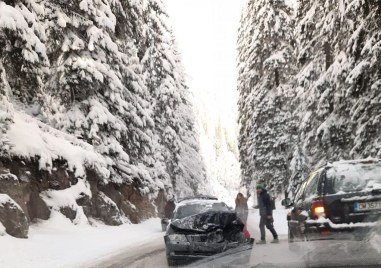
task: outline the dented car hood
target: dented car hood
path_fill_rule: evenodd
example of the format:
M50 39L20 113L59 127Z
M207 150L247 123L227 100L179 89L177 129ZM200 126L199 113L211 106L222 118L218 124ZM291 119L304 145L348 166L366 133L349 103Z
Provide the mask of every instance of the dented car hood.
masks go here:
M233 211L210 211L202 213L175 220L170 223L171 227L175 230L180 231L198 233L204 233L213 232L217 230L231 230L233 229L239 232L243 230L243 224L237 217L236 213Z

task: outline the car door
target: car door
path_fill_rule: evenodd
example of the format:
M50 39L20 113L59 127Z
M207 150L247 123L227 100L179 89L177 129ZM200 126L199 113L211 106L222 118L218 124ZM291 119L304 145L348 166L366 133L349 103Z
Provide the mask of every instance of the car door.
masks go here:
M307 183L307 179L300 184L293 201L294 207L291 211L291 217L288 223L291 234L292 232L292 237L297 236L298 236L299 232L299 224L298 217L299 209L303 201L303 197L305 188Z
M312 217L312 213L311 209L312 205L312 202L316 200L319 196L318 188L319 186L321 174L321 170L319 170L312 173L311 174L308 179L305 187L302 199L301 206L303 210L307 212L310 217Z

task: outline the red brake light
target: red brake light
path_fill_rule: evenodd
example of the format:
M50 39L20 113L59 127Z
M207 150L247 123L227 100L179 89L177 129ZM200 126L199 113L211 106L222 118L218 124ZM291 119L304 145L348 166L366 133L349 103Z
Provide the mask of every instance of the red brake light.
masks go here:
M367 160L360 161L361 164L372 164L375 162L371 159L367 159Z
M318 214L325 213L325 210L323 206L316 206L318 207L314 207L314 214Z
M313 215L314 219L317 219L322 216L323 217L327 216L326 215L326 210L324 205L324 201L322 200L316 200L312 202L311 210Z

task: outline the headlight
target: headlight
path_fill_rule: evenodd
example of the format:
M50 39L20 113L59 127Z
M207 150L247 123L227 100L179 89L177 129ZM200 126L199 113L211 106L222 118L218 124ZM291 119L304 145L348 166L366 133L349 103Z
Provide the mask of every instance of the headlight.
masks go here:
M179 234L170 234L172 235L168 235L167 238L169 241L174 242L188 242L188 241L185 235Z

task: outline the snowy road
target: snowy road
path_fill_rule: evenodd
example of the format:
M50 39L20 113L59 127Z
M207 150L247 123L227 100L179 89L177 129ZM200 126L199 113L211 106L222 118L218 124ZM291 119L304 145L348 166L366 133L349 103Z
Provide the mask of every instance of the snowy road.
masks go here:
M143 267L154 267L159 268L164 267L168 267L165 255L165 250L164 239L161 237L154 239L148 243L133 248L129 248L124 251L111 255L102 259L101 261L92 263L82 267L91 268L102 268L100 267L109 268L115 268L130 267L134 268Z
M128 248L118 253L112 254L103 258L99 261L96 261L85 266L82 268L120 268L127 267L131 268L152 267L159 268L168 267L165 254L165 246L163 237L155 238L148 243L132 248ZM254 225L254 221L250 224L249 222L248 228L250 232L253 237L259 237L258 228Z
M165 246L163 237L154 237L149 243L145 243L135 247L126 247L126 249L103 257L80 267L87 268L119 268L130 267L134 268L147 267L152 267L159 268L168 267L165 254ZM258 219L257 215L259 211L250 209L248 224L248 229L251 234L251 236L257 239L259 238ZM283 209L277 211L274 216L276 225L281 234L284 234L284 228L280 227L284 225L285 212ZM281 235L282 243L286 243L284 235Z
M381 267L381 263L380 252L368 242L354 241L335 241L331 240L321 241L300 242L289 245L285 232L283 216L285 212L279 211L275 214L275 226L280 235L280 244L254 245L250 258L250 263L240 267L328 267L332 266L343 267L351 267L348 265L357 265L353 267L359 267L364 264L372 264L365 267ZM164 241L163 237L155 237L148 243L143 244L133 248L129 247L113 255L108 255L100 261L82 267L87 268L99 267L118 268L130 267L134 268L149 267L162 268L167 266ZM258 219L256 211L252 211L249 217L249 221L248 228L251 233L252 237L259 238L258 225ZM226 267L226 263L225 259L218 259L202 267ZM270 240L269 232L267 238ZM237 257L233 255L230 259Z
M355 241L319 241L298 243L291 249L286 239L283 235L279 244L254 245L253 249L251 253L250 264L241 267L330 267L334 266L341 267L349 267L349 265L355 265L352 267L358 267L365 264L373 264L366 267L380 267L381 261L378 253L371 249L366 243ZM112 256L97 264L86 266L87 268L92 267L122 268L127 267L135 268L152 267L158 268L167 267L164 243L162 239L155 239L150 243L122 253ZM225 260L218 260L206 265L210 267L224 267Z

